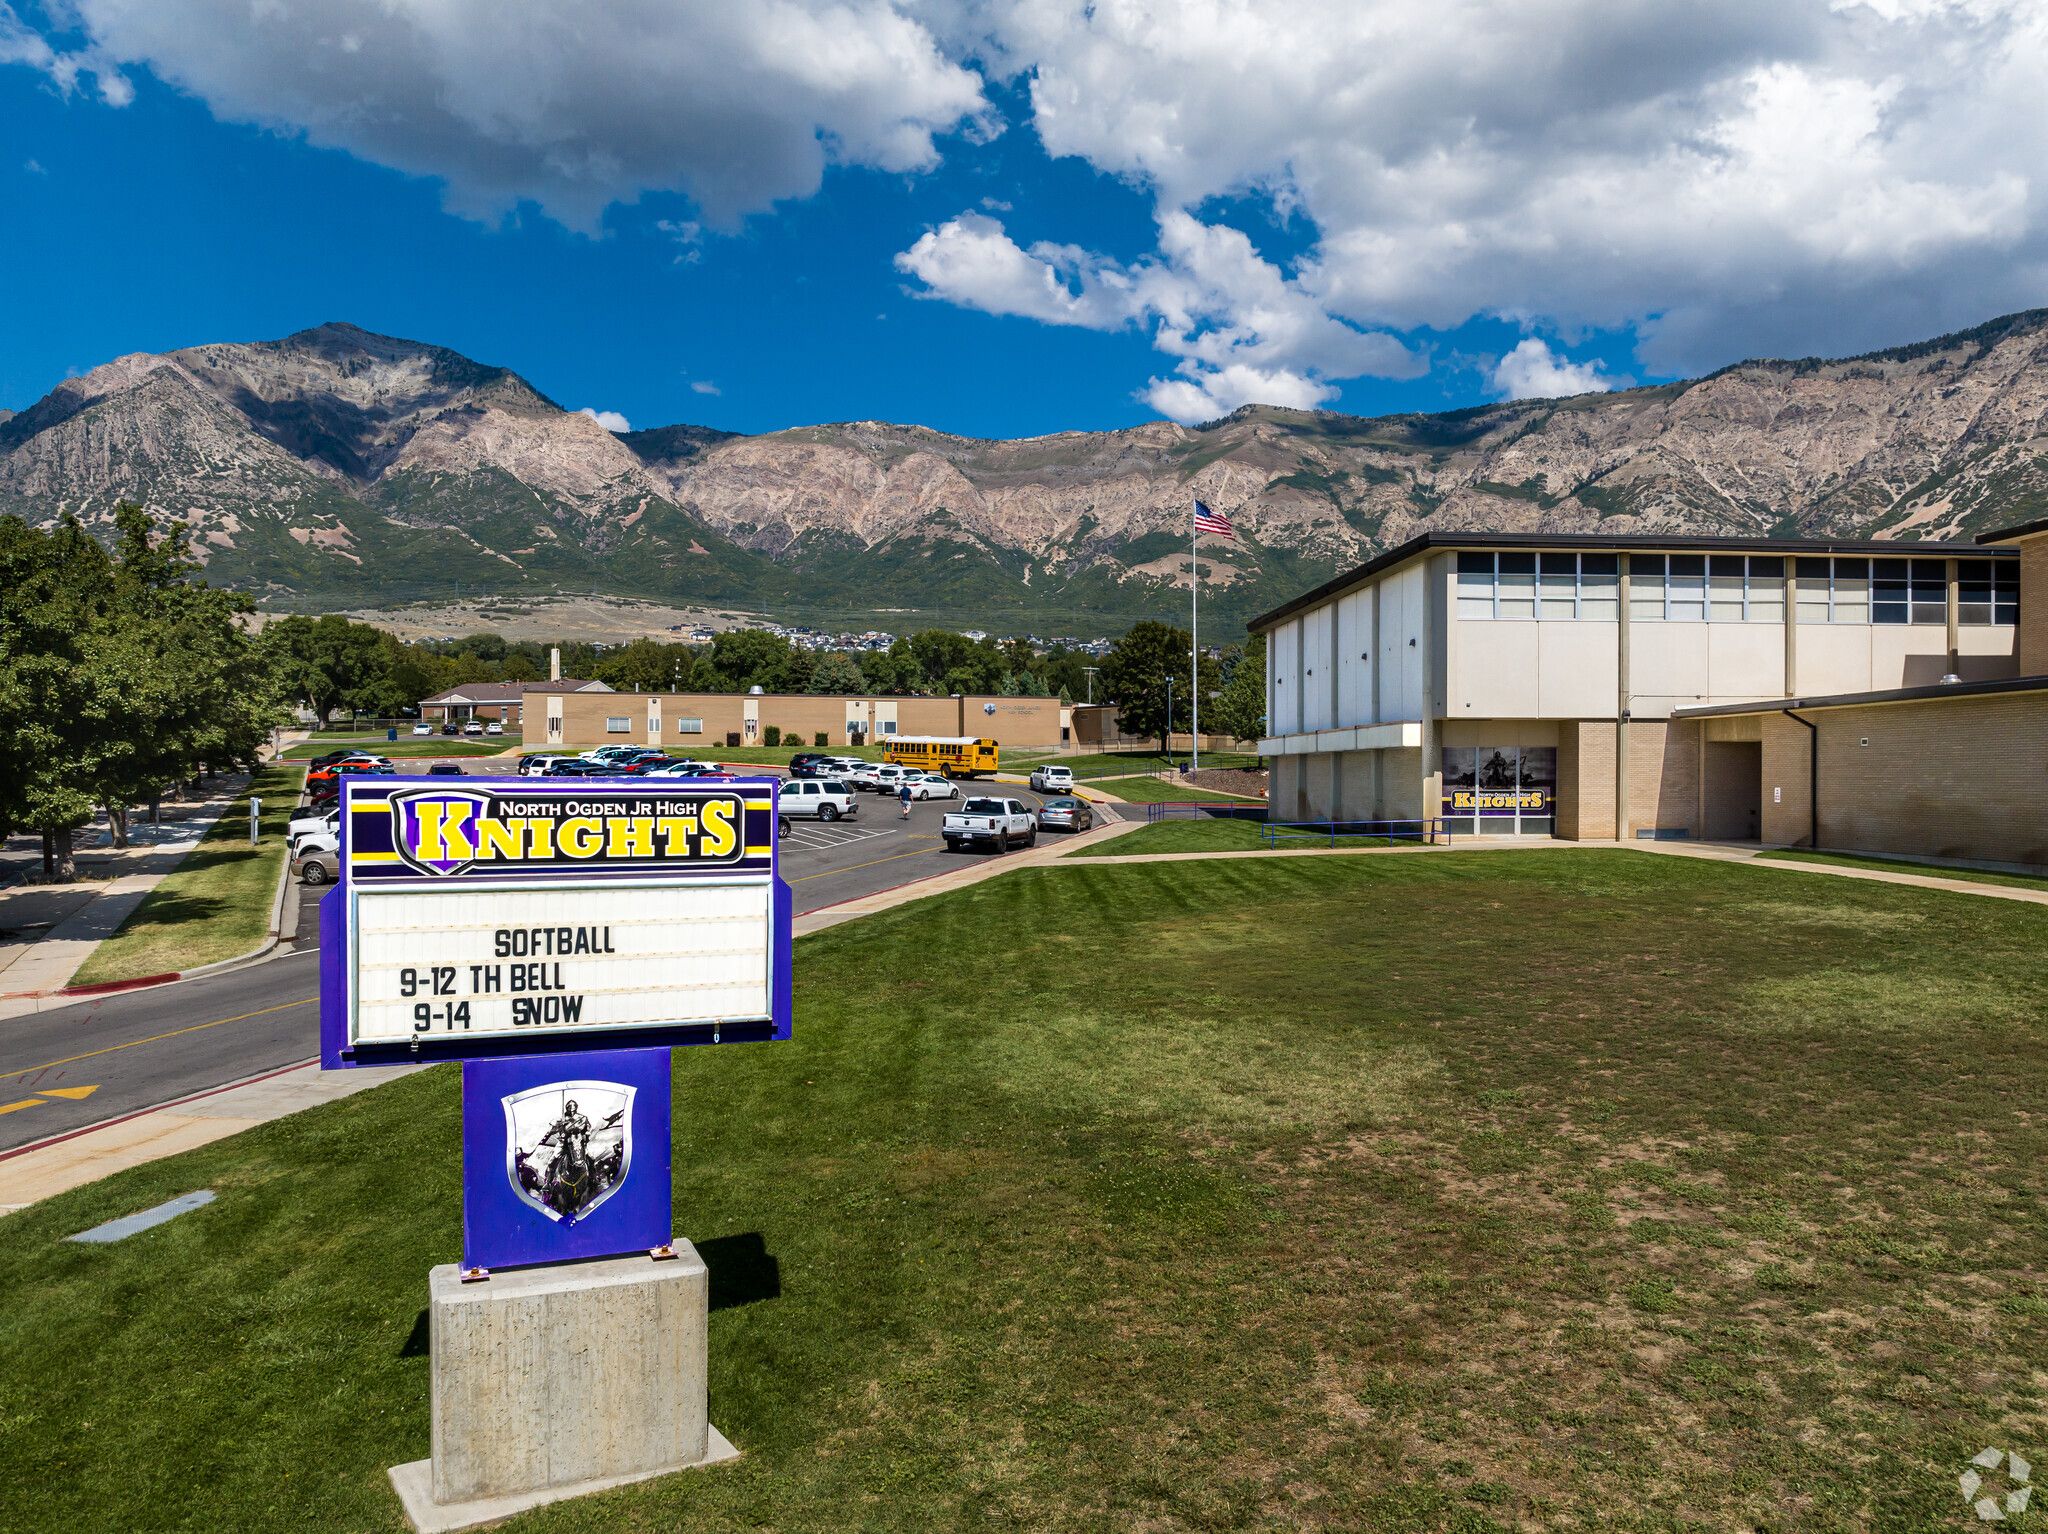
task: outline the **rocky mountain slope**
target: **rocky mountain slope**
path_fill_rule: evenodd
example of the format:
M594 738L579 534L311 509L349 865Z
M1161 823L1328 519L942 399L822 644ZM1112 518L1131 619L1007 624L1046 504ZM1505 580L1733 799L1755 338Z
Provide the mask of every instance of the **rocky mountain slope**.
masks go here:
M1948 537L2042 513L2048 493L2048 311L2031 311L1933 341L1844 361L1746 362L1701 380L1610 394L1373 419L1252 407L1199 429L1163 424L992 442L866 421L743 437L687 425L616 435L548 400L513 372L337 323L271 342L123 357L61 386L0 426L0 507L42 521L68 510L99 526L123 497L189 520L215 574L283 604L390 602L468 592L606 591L836 620L868 615L1105 632L1144 612L1177 612L1191 496L1232 513L1242 541L1203 546L1205 596L1219 620L1239 618L1382 548L1430 528Z

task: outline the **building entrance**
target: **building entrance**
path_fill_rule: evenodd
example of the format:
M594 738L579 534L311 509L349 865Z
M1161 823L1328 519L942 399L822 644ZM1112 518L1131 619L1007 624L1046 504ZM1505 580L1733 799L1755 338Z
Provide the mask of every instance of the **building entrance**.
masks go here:
M1553 834L1557 775L1555 746L1447 746L1442 749L1443 796L1442 814L1452 835L1548 835Z

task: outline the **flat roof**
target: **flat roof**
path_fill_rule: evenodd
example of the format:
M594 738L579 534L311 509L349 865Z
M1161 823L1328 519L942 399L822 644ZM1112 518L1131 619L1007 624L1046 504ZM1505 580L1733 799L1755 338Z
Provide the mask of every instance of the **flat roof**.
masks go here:
M1669 535L1545 534L1474 531L1464 532L1428 532L1396 547L1249 621L1248 631L1259 633L1300 611L1317 605L1380 572L1425 553L1440 550L1578 550L1718 552L1742 551L1789 555L1856 554L1901 557L1952 557L1961 552L1976 558L2015 558L2018 551L1958 541L1807 540L1673 534Z
M2048 532L2048 518L2042 518L1978 535L1979 544L1993 544Z
M1932 684L1904 688L1800 698L1780 698L1748 703L1691 707L1672 710L1672 717L1695 718L1780 712L1789 709L1822 709L2042 691L2048 691L2048 674L1982 681Z

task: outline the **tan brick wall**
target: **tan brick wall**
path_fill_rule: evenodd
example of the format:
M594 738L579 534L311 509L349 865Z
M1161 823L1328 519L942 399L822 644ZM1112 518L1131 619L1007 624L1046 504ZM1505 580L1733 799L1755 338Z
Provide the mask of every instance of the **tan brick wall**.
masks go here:
M2019 675L2048 675L2048 532L2029 538L2021 544L2021 607L2019 631Z
M1611 840L1615 834L1614 811L1616 725L1609 721L1579 721L1560 724L1558 740L1558 806L1555 835L1566 840Z
M1650 830L1682 831L1696 837L1701 834L1701 735L1697 721L1632 720L1628 732L1629 767L1628 780L1629 806L1627 836Z
M1886 852L1949 858L2048 864L2048 692L1806 712L1820 732L1820 846L1825 849ZM1807 836L1807 732L1787 717L1765 716L1763 806L1765 840L1800 844ZM1782 803L1771 803L1772 787L1782 787Z
M830 746L848 745L849 701L860 706L854 712L872 725L893 710L900 735L968 735L995 739L1001 747L1057 747L1060 739L1060 704L1056 698L849 698L838 695L635 694L561 694L562 745L583 748L609 743L638 743L710 752L725 746L728 733L739 734L741 744L763 744L767 726L798 735L798 744L811 747L816 732L825 731ZM661 739L649 741L646 718L651 701L660 702ZM675 723L684 717L703 720L702 734L680 734ZM608 733L605 722L611 717L625 717L630 727L622 734ZM749 736L744 723L750 711L759 723L757 731ZM877 729L870 729L869 743L879 743L887 737Z

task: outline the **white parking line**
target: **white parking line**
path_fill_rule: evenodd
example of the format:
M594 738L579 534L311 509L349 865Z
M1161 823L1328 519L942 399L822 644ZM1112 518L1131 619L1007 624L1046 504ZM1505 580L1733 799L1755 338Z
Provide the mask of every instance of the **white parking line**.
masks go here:
M869 827L839 823L798 823L792 820L788 843L815 849L826 849L877 838L893 834L893 828Z

